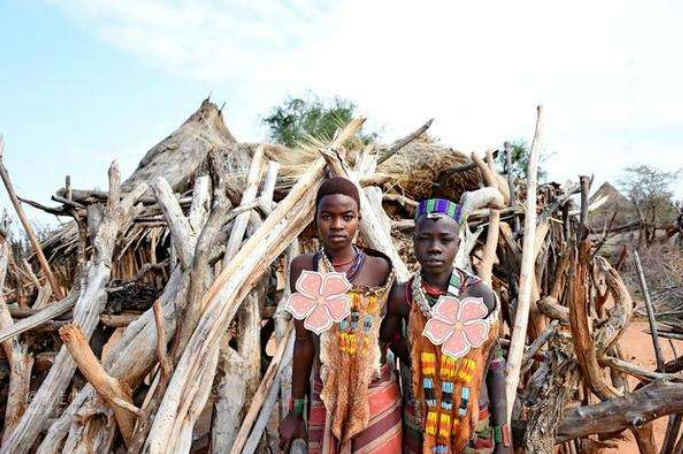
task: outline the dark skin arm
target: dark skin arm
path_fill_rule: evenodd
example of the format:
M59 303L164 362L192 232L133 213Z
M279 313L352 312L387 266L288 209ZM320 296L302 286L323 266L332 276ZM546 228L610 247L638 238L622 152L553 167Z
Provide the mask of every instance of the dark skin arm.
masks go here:
M493 425L500 426L506 424L506 402L505 379L505 372L502 370L498 371L489 371L486 381L488 387L491 410L491 421ZM505 447L501 442L495 445L494 453L499 454L506 454L514 452L512 447Z
M389 344L390 348L403 364L410 366L411 362L410 352L402 331L403 322L407 322L409 315L409 308L405 299L405 284L401 284L395 283L390 292L387 303L387 313L382 323L380 334L380 341L384 344Z
M297 399L305 398L310 385L310 379L315 353L313 334L305 328L303 320L293 319L295 326L295 337L292 372L292 398ZM288 453L292 441L298 438L305 438L305 423L303 415L296 415L291 411L280 425L280 447L284 453ZM296 257L291 263L290 282L290 291L295 292L295 284L303 270L312 270L312 256L308 254Z
M486 384L488 388L488 394L490 402L491 416L491 425L501 426L507 423L506 412L507 412L505 378L505 374L504 370L496 371L489 370L486 380ZM465 292L466 296L482 297L490 312L495 310L496 304L495 296L490 288L486 285L482 283L469 287L467 292ZM507 454L513 452L512 447L505 447L501 442L495 445L494 454Z

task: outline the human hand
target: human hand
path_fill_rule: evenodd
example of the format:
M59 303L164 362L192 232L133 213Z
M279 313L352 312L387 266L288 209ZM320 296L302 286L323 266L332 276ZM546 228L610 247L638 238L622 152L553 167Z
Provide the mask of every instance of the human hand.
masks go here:
M306 437L305 423L302 415L298 415L292 412L290 412L281 423L279 433L280 431L280 448L284 454L288 454L292 443L295 439L304 438Z

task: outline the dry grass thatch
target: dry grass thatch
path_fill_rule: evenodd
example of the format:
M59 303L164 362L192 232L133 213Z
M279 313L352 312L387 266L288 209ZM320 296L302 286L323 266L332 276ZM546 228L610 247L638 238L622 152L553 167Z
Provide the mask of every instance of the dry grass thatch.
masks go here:
M416 200L432 197L442 197L458 200L463 192L479 188L481 180L477 168L460 169L471 164L470 158L463 153L443 145L436 139L425 134L402 148L396 155L379 165L378 172L389 175L392 179L384 188ZM319 155L322 142L311 137L308 142L295 149L289 149L282 147L274 148L271 152L271 156L282 164L280 184L285 187L293 185ZM352 164L364 144L360 140L348 145L349 154L348 159Z
M427 135L423 135L407 145L392 158L379 166L378 171L391 175L395 180L398 189L406 195L416 200L432 197L443 197L458 201L463 192L479 188L481 180L478 170L474 168L462 171L458 169L471 163L468 156L461 152L443 145L437 140Z

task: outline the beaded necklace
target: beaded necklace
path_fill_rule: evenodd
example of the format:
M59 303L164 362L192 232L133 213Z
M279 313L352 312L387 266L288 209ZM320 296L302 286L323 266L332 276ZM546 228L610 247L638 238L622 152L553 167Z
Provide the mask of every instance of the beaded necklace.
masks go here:
M351 309L348 317L338 322L336 335L338 348L345 354L350 356L365 355L369 352L373 343L371 332L374 324L373 319L377 306L378 300L376 295L370 295L363 299L358 293L351 294L352 302ZM354 246L355 255L350 267L345 273L349 281L353 282L366 261L367 255L364 251ZM334 266L325 252L322 248L316 254L315 264L321 260L327 270L334 271Z
M433 317L432 308L438 299L433 298L428 295L424 288L425 284L422 280L421 272L419 269L412 281L411 287L413 298L417 303L421 311L426 318L429 319ZM458 270L454 268L448 283L447 293L456 296L460 294L462 282L462 279Z
M353 245L354 250L355 254L354 258L350 267L345 273L349 281L353 282L365 262L367 255L365 252ZM324 249L321 249L316 253L320 258L323 262L328 270L333 271L335 270L335 268Z

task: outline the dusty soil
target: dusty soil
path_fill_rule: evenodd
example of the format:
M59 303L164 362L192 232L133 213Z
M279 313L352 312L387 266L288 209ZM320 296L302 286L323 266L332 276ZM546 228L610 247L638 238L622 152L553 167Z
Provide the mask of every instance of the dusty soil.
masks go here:
M636 320L629 327L626 333L621 337L620 341L625 357L625 359L637 365L643 366L651 370L656 369L656 361L651 338L649 334L645 332L648 328L648 321ZM631 433L627 431L624 434L624 438L617 441L617 448L607 449L601 451L606 454L638 454L639 451ZM655 438L658 446L661 446L665 434L667 422L667 418L660 418L654 422ZM671 345L668 340L660 339L660 343L667 361L674 359L674 355ZM683 341L674 341L675 347L679 355L683 354ZM634 379L630 381L633 387L637 381Z

